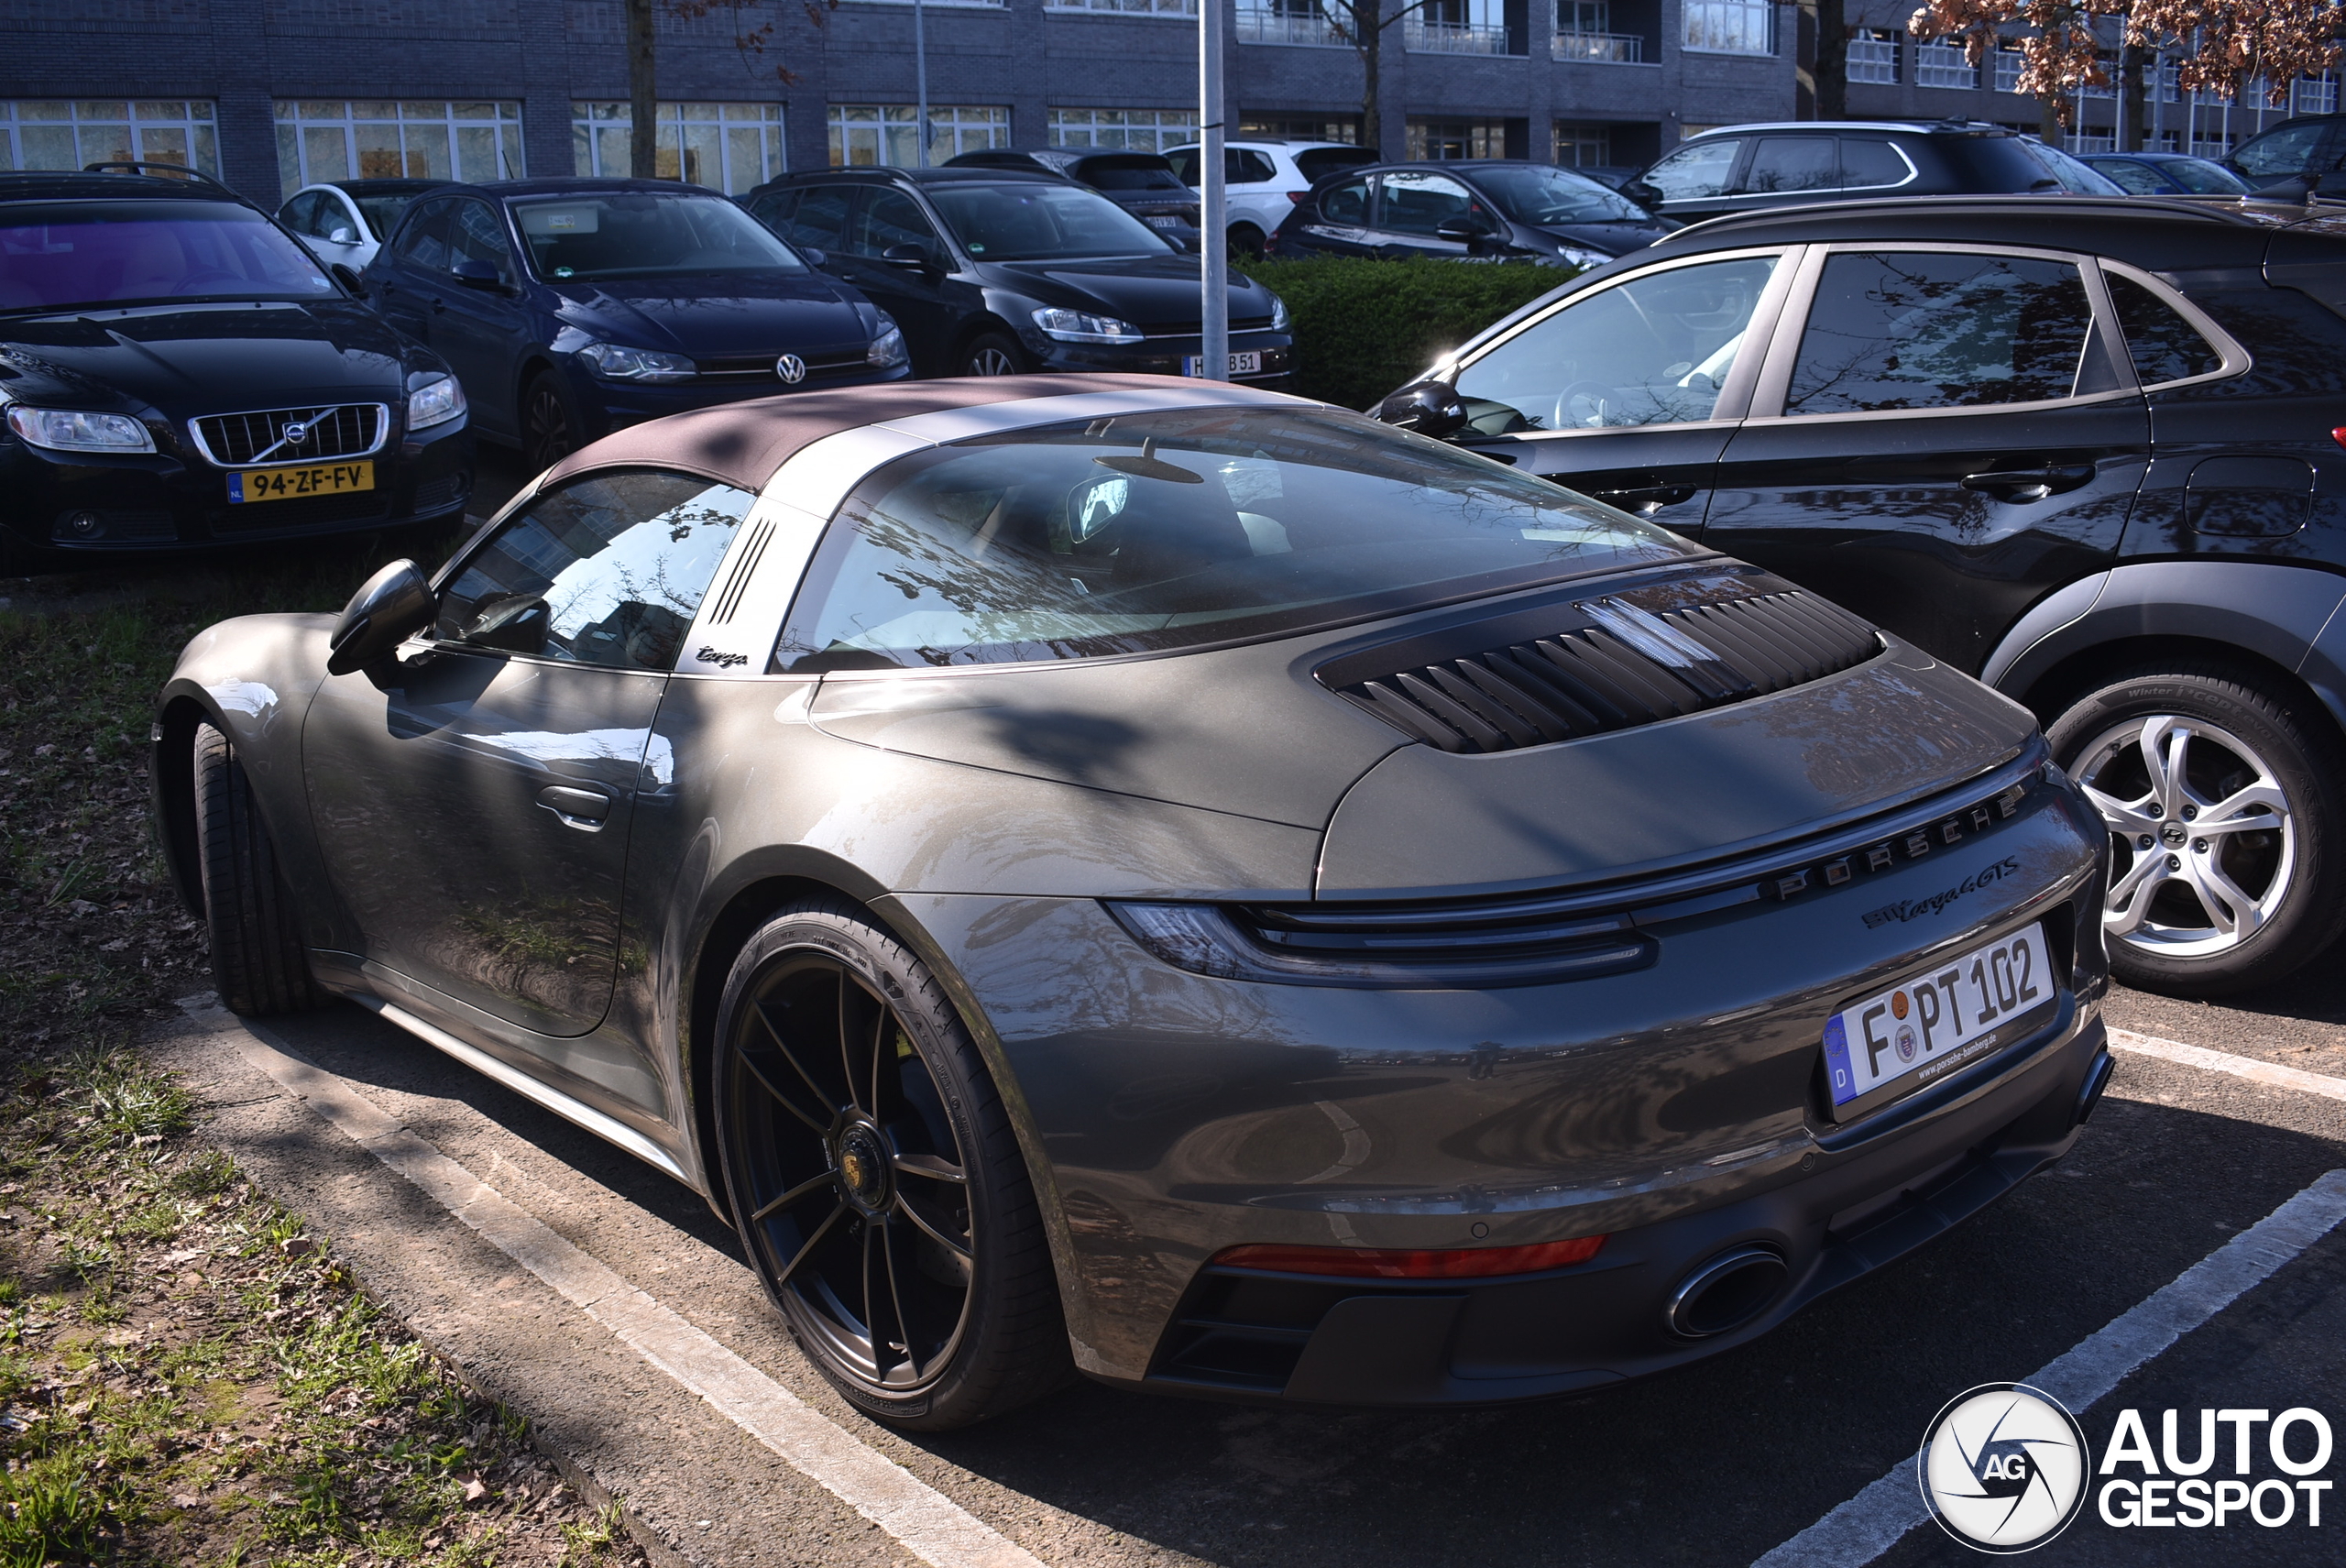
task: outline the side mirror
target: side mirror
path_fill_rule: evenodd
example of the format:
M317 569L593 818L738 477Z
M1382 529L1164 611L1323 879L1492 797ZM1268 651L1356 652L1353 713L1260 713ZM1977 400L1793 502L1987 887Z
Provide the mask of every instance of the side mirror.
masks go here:
M1389 396L1377 405L1373 415L1380 422L1440 440L1465 426L1469 413L1453 388L1441 381L1427 381L1408 387Z
M886 265L909 271L925 272L931 270L934 265L928 247L920 244L904 243L888 247L883 252L881 258Z
M829 259L826 250L810 246L799 245L795 247L800 257L809 268L819 269L826 268Z
M455 259L449 268L450 276L462 286L481 291L495 291L503 288L503 280L498 269L488 261L468 257Z
M1623 182L1619 188L1620 193L1649 211L1657 212L1666 198L1661 189L1641 179L1630 179Z
M1438 237L1454 241L1470 241L1489 237L1494 231L1487 220L1476 215L1462 214L1442 220L1438 225L1436 231Z
M360 670L386 657L405 639L431 623L437 610L436 600L423 574L412 560L400 560L379 570L358 589L343 610L329 639L328 674L339 675Z
M362 275L345 263L335 262L329 267L329 272L345 290L361 300L366 299L367 293Z

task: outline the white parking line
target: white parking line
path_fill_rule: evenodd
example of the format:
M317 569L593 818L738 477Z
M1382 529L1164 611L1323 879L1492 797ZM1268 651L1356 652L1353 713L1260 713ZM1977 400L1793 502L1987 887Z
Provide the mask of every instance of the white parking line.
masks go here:
M2346 1101L2346 1079L2313 1073L2275 1063L2113 1028L2108 1031L2109 1044L2112 1049L2155 1058L2211 1071L2224 1072L2269 1086Z
M2018 1380L2050 1395L2077 1415L2111 1392L2125 1376L2205 1322L2346 1220L2346 1170L2332 1170L2173 1281L2043 1368ZM1928 1517L1918 1487L1916 1457L1912 1456L1808 1528L1759 1559L1753 1568L1858 1568L1877 1558Z
M1040 1561L808 1406L784 1387L488 1186L337 1077L300 1058L261 1028L203 999L181 1003L192 1019L233 1039L244 1058L322 1117L600 1323L650 1364L711 1405L797 1470L838 1497L933 1568L1042 1568Z

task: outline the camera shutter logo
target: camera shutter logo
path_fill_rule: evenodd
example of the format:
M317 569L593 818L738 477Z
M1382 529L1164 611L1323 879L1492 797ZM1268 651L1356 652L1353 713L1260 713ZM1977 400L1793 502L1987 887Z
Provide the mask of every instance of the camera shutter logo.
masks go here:
M1959 1542L1982 1552L2000 1554L2022 1553L2045 1544L2062 1532L2084 1508L2090 1473L2090 1453L2081 1427L2062 1406L2040 1391L2018 1384L2000 1383L1971 1388L1944 1407L1927 1429L1918 1458L1918 1477L1924 1499L1936 1522Z
M775 372L784 383L795 385L804 381L807 373L807 366L802 357L795 354L786 353L780 356L775 362Z

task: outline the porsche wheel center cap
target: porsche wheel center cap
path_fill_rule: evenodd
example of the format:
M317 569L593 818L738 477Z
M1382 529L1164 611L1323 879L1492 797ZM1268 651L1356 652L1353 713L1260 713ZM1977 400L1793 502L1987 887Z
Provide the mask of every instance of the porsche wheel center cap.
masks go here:
M884 1208L890 1192L890 1165L876 1129L858 1123L840 1134L836 1149L836 1165L845 1194L855 1206L868 1212Z

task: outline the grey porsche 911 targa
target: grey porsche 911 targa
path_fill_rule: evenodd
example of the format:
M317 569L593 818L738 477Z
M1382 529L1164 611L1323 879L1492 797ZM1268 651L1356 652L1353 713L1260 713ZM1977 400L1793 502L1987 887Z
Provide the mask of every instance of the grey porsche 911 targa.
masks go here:
M385 568L341 614L236 619L196 638L159 697L153 766L162 837L231 1008L267 1014L345 997L692 1185L729 1220L808 1355L862 1409L910 1428L961 1426L1049 1392L1072 1370L1124 1387L1322 1404L1452 1406L1579 1392L1732 1347L1958 1223L2068 1150L2106 1082L2100 897L2106 832L2014 704L1809 593L1627 514L1360 415L1256 389L1145 377L1029 377L872 387L731 405L630 428L564 459L428 578L409 562Z

